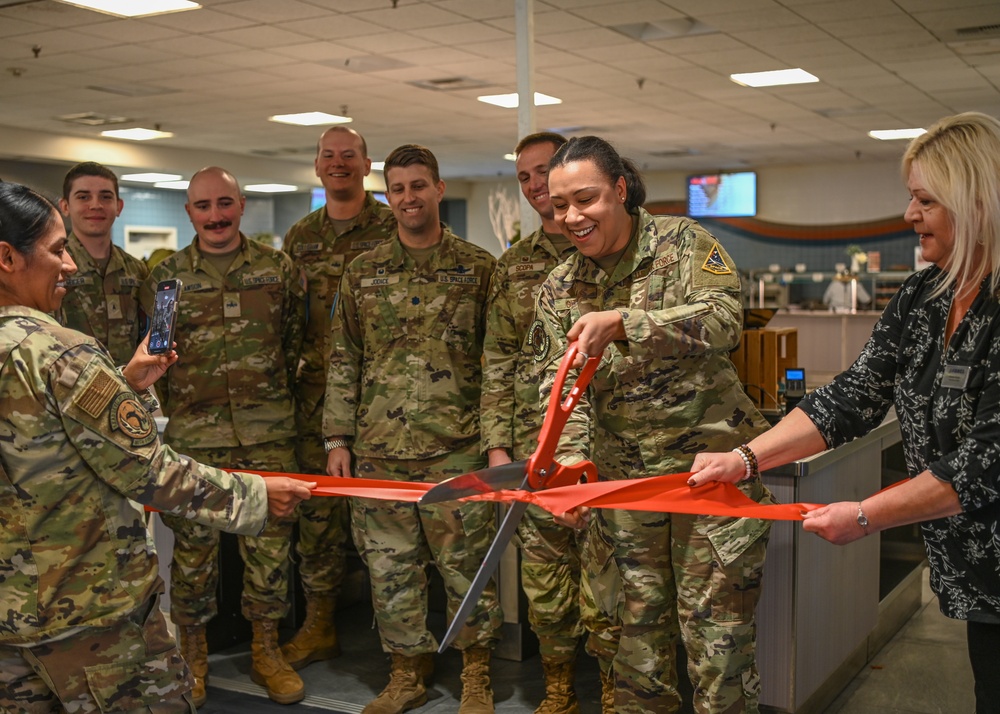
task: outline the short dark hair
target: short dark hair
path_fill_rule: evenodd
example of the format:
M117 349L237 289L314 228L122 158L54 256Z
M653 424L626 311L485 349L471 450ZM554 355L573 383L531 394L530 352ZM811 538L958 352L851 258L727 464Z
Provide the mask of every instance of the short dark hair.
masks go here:
M73 184L76 179L86 176L91 176L105 178L112 182L116 198L119 197L119 188L118 179L114 172L103 165L96 162L89 161L76 164L67 173L64 179L62 190L62 198L68 201Z
M626 188L626 200L624 205L629 212L633 212L646 201L646 190L644 182L635 163L629 159L620 156L611 144L602 138L594 136L573 137L557 151L550 161L550 169L574 162L591 160L612 185L621 177L625 178Z
M414 144L406 144L394 149L385 160L383 172L387 177L390 168L399 167L405 167L416 164L425 166L430 170L434 183L440 182L439 168L437 160L433 153L425 147Z
M367 144L364 138L360 133L353 129L342 125L334 125L323 131L317 141L317 158L321 150L321 143L323 138L329 133L335 132L351 134L357 137L361 143L363 158L368 158L368 152Z
M525 149L536 144L545 143L551 143L556 151L567 142L567 139L558 133L549 131L543 131L530 134L522 138L517 144L514 150L515 156L519 156Z
M29 187L17 183L0 182L0 240L8 243L20 253L27 256L32 254L39 239L44 236L55 222L62 223L55 205L46 198Z

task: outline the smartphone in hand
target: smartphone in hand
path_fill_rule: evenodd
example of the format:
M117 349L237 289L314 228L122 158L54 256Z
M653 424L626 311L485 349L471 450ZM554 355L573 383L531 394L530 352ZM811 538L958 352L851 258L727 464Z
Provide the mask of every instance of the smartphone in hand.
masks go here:
M148 348L149 354L160 354L167 353L172 349L178 308L178 302L182 287L182 281L175 279L161 281L157 286L149 338Z

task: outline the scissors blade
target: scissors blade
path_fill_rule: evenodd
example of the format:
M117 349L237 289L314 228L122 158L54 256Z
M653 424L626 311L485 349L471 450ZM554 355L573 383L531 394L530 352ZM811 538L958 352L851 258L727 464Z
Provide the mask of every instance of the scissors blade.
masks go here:
M475 606L486 585L497 569L500 560L507 546L510 542L529 503L517 501L510 506L500 527L486 555L452 621L439 647L438 653L443 653L455 639ZM527 486L527 481L525 477L522 486Z
M506 489L516 488L524 482L526 470L526 461L517 461L456 476L441 482L426 492L419 500L420 504L438 503L475 495L494 492Z

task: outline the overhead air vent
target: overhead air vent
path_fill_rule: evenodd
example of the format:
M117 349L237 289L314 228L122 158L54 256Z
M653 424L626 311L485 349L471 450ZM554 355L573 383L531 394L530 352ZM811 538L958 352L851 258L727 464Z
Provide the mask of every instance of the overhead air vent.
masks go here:
M958 28L955 32L958 36L970 39L978 37L1000 37L1000 22L997 23L977 26Z
M462 76L438 78L424 80L418 80L409 82L412 86L437 91L455 91L471 89L479 89L492 85L484 81Z
M55 117L59 121L87 126L104 126L135 122L134 118L106 115L93 112L80 113L68 114Z
M695 155L699 153L697 150L688 148L670 147L672 148L664 148L648 152L650 156L661 158L674 158Z
M411 67L411 64L391 57L379 55L360 55L346 58L324 61L323 65L358 73L366 73L398 69Z
M123 96L134 97L145 97L169 94L177 92L178 90L167 88L148 85L118 84L110 84L106 85L87 85L87 89Z
M645 42L715 33L716 29L692 17L684 17L675 19L613 25L608 28L634 39Z
M281 147L270 149L252 149L250 153L261 156L271 157L294 156L306 155L311 156L315 155L316 151L316 145L312 144L304 147Z

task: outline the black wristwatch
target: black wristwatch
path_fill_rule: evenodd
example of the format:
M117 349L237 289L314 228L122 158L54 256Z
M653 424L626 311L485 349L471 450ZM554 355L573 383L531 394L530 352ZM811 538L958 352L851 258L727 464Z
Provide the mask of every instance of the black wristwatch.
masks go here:
M869 520L863 511L861 502L859 502L858 505L857 523L862 529L865 535L868 535Z

